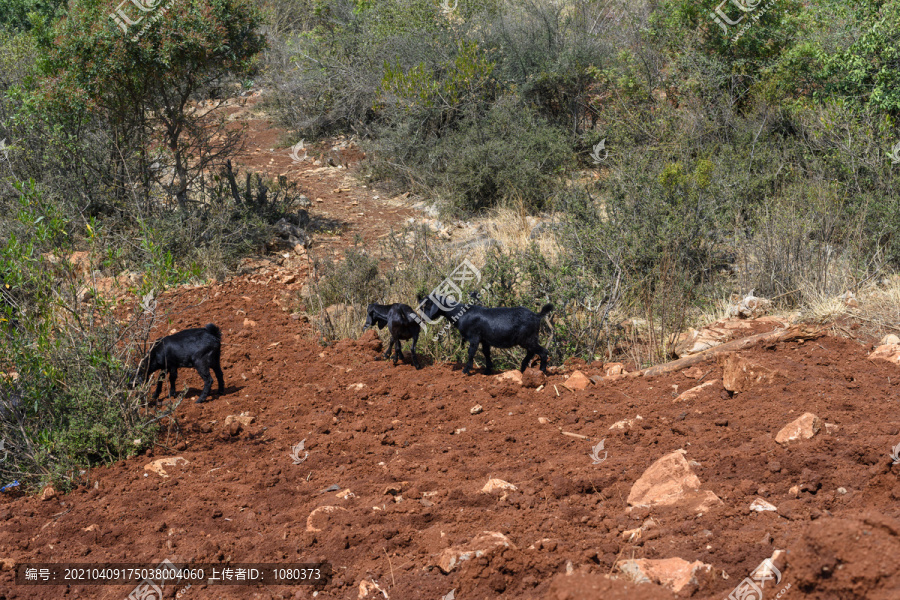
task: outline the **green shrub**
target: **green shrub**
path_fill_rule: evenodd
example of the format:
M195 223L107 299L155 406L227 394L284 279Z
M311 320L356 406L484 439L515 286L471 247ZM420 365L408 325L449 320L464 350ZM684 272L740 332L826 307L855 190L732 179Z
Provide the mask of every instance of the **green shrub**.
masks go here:
M127 457L153 444L159 415L143 409L139 393L130 388L137 356L145 346L153 315L123 325L103 300L85 300L80 293L81 284L69 263L57 261L53 256L66 256L71 250L66 230L70 224L31 187L22 189L13 232L8 227L0 240L0 272L3 276L5 315L0 345L0 429L5 456L0 465L0 479L7 483L15 478L29 488L51 480L64 489L79 480L81 469Z

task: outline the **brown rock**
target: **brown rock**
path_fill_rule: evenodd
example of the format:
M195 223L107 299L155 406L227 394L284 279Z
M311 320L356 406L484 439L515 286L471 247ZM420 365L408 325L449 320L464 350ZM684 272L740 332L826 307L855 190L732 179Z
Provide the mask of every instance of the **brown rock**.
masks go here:
M17 561L11 558L0 559L0 571L14 571L17 566Z
M677 397L675 398L674 402L682 402L697 399L705 389L716 387L721 385L721 380L712 380L689 389L683 392Z
M878 346L868 357L871 360L884 360L896 364L900 364L900 344L886 344Z
M727 353L719 360L723 365L723 384L726 390L733 392L742 392L756 385L765 384L771 384L779 373L774 370L755 363L744 357L733 353Z
M698 584L697 575L711 572L712 566L698 561L691 563L676 557L665 559L636 559L623 561L618 564L619 569L631 579L637 583L656 583L678 593L685 589L696 588Z
M592 382L580 371L576 369L570 376L563 385L567 388L573 391L582 390L586 389Z
M731 337L731 333L727 329L716 327L707 327L699 330L691 329L679 335L676 340L674 351L677 357L681 358L702 352L725 342Z
M604 366L605 376L610 377L618 375L622 375L626 374L625 367L623 363L616 362L614 363L606 363Z
M258 324L256 322L248 318L245 318L243 322L243 326L246 327L254 327Z
M226 416L224 423L225 427L230 427L233 423L237 422L243 427L247 427L255 422L255 416L253 416L248 413L243 413L240 415L230 415Z
M900 345L900 337L894 334L886 334L879 343L882 345Z
M465 561L484 556L489 556L506 548L516 549L515 545L503 534L499 532L483 532L472 539L469 543L444 549L439 555L436 564L444 574L450 574L459 564Z
M772 304L770 300L754 296L752 290L745 298L731 298L735 303L728 309L728 315L744 319L757 318L766 314L771 307Z
M497 376L497 379L504 381L509 381L521 385L523 384L523 377L521 372L517 370L509 370Z
M312 511L307 517L306 526L306 532L320 532L326 524L328 520L328 515L337 512L342 511L346 512L347 509L335 506L320 506Z
M775 506L761 498L756 498L750 505L750 510L760 512L772 511L773 512L778 510Z
M785 444L804 439L810 439L818 432L821 427L821 421L818 417L811 413L806 413L786 426L776 434L775 441L781 444Z
M41 501L49 501L58 498L58 493L52 485L47 485L43 490L40 497Z
M174 466L181 464L187 465L190 462L180 456L175 457L167 457L155 460L145 465L144 469L157 474L165 478L169 477L168 473L165 471L165 467Z
M619 421L610 426L609 430L622 430L631 429L637 422L643 421L643 416L638 415L633 419L627 419Z
M225 426L225 429L230 436L233 437L239 436L243 429L243 424L239 421L232 421L231 423Z
M690 504L696 512L702 512L722 502L712 491L700 491L700 481L684 457L685 450L679 449L659 459L645 471L633 486L627 500L628 504L633 507L645 507L661 505Z
M518 489L515 485L500 479L490 478L481 491L488 494L498 491L515 491Z
M363 600L367 598L380 598L389 600L389 595L382 587L373 580L367 580L363 579L358 586L358 593L357 600Z

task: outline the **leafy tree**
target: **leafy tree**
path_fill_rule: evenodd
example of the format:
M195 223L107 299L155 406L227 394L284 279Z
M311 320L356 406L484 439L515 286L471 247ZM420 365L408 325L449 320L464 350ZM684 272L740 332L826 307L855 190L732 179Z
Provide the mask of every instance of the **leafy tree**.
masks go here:
M190 185L212 163L223 158L238 143L235 134L226 130L224 119L215 120L215 113L197 110L192 101L201 100L233 76L250 72L253 58L266 44L259 31L260 15L250 0L181 0L158 6L142 17L132 4L120 5L132 13L115 13L118 23L109 12L109 5L99 0L83 0L73 3L67 16L54 27L52 42L47 42L39 100L74 130L93 116L104 120L112 139L110 160L122 165L121 182L135 178L124 169L129 152L140 154L140 176L146 183L155 178L186 210Z
M867 0L856 4L852 13L852 29L857 32L857 37L848 48L823 53L824 75L827 82L825 94L838 96L856 106L868 107L895 117L900 116L900 0Z
M34 19L48 18L53 19L65 11L65 0L0 0L0 30L26 31L32 28Z

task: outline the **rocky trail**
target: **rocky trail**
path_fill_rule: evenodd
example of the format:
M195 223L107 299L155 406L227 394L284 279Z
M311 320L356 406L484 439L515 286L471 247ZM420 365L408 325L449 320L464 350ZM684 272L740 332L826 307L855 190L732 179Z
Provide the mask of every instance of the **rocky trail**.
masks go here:
M227 283L166 294L159 300L171 317L158 333L214 321L223 329L226 394L200 406L193 403L202 381L184 369L180 381L191 388L177 412L179 426L152 453L90 472L90 484L64 496L7 500L0 509L0 598L126 598L131 588L14 586L13 566L26 562L158 562L165 558L190 563L271 563L330 562L335 574L327 587L199 585L179 593L188 598L445 598L454 589L456 598L671 598L678 595L722 599L773 554L787 598L896 598L900 592L900 467L888 455L900 439L897 393L900 368L888 360L871 360L860 342L832 337L748 349L702 366L660 377L605 376L619 367L573 364L545 377L530 369L521 382L497 376L463 376L458 365L428 365L421 370L380 360L381 343L372 333L325 348L313 341L309 326L282 309L274 294L279 274L265 271L236 277ZM807 412L810 438L779 443L781 429ZM289 454L302 439L309 458L296 465ZM161 473L151 470L155 460L181 457ZM589 456L599 440L606 440L597 460ZM773 579L765 589L767 598L776 595ZM645 578L662 584L631 582Z
M900 466L889 455L900 442L900 347L882 349L874 360L871 343L831 336L759 344L674 372L644 378L627 373L631 365L574 363L554 368L548 376L531 369L522 377L463 375L459 364L393 365L381 358L382 343L371 330L360 339L321 346L309 324L292 313L308 270L300 255L248 261L240 274L222 283L184 287L159 295L161 320L154 337L214 321L222 330L226 394L195 405L202 382L195 372L180 370L179 387L190 386L173 424L151 452L88 473L89 483L68 494L13 498L0 494L0 599L156 598L132 594L134 586L16 586L16 569L27 563L267 563L329 562L334 575L325 587L273 585L165 585L164 599L297 598L471 600L496 597L559 600L721 598L764 599L900 598ZM288 149L273 149L279 132L264 120L245 117L252 130L244 165L304 181L313 219L340 221L341 236L317 232L313 245L343 244L357 233L370 243L413 214L413 208L387 204L372 191L344 181L346 170L291 161ZM770 321L743 321L748 327L720 327L749 335L777 327Z

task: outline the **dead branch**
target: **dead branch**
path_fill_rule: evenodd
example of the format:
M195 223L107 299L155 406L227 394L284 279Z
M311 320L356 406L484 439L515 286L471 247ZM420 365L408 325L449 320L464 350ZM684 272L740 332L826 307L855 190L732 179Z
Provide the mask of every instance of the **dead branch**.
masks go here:
M673 372L714 359L717 355L727 352L742 350L760 343L769 344L800 340L809 340L816 339L825 335L825 327L808 324L798 324L783 329L751 336L732 341L706 350L697 354L683 358L667 363L650 367L639 372L642 377L650 377Z

